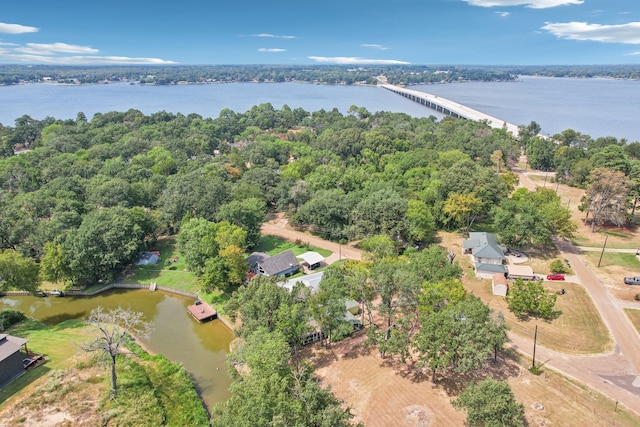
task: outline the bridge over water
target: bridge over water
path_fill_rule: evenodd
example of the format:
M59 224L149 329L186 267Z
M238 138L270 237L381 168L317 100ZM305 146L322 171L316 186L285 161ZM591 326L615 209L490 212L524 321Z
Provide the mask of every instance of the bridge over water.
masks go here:
M439 96L420 91L408 89L398 86L388 84L381 78L378 86L384 88L446 115L454 117L477 121L483 121L493 128L503 128L512 133L514 137L518 137L519 133L518 126L463 105Z

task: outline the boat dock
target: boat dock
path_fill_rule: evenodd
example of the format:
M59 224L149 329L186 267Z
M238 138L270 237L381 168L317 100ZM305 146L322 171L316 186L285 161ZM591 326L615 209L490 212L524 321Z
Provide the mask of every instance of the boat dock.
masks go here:
M217 311L210 306L205 302L198 299L194 304L187 307L187 311L193 316L193 318L200 322L208 321L217 318Z

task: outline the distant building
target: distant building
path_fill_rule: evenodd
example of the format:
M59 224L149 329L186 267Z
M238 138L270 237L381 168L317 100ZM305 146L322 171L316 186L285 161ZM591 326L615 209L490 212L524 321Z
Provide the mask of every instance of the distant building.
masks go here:
M27 340L22 338L17 337L6 334L0 334L0 387L6 384L24 372L22 361L25 355L21 350L22 346L26 346Z

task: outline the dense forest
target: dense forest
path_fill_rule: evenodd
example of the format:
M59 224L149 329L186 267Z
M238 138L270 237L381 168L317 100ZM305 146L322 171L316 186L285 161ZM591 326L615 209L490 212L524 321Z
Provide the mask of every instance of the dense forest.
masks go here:
M298 82L347 85L358 84L375 84L378 76L385 75L391 84L405 85L471 81L513 81L520 75L585 78L592 77L603 77L625 79L640 79L640 65L576 66L496 66L422 65L374 65L358 66L336 65L307 65L303 66L281 65L227 65L207 66L199 65L151 66L94 66L14 65L0 65L0 84L8 85L29 82L53 81L70 84L85 84L124 81L160 85L187 83L264 82Z
M510 169L526 151L531 168L558 172L558 181L588 189L582 205L594 227L607 222L622 225L631 219L640 186L640 143L626 144L613 138L594 139L569 129L551 139L540 137L536 122L521 126L519 138L480 122L449 118L414 118L402 113L374 112L353 105L345 115L336 110L310 112L262 103L241 114L225 108L216 118L159 112L147 116L136 110L96 114L90 119L80 112L74 120L18 118L14 127L0 127L0 291L12 289L36 290L42 280L81 287L112 280L144 250L152 248L159 236L176 235L180 252L206 292L216 289L231 295L224 309L231 318L242 320L235 333L242 339L230 356L233 397L213 410L213 425L265 425L276 419L284 425L351 425L352 415L330 391L320 386L309 363L298 359L299 340L310 331L310 317L327 335L327 344L354 332L343 318L346 298L358 300L369 343L399 364L414 356L418 367L430 369L432 379L478 370L500 351L506 337L504 319L462 288L460 267L436 243L437 230L495 230L504 244L513 247L550 246L552 236L572 237L576 226L551 185L533 192L517 187L518 178ZM246 254L257 244L267 212L285 212L293 225L339 242L358 240L367 257L364 262L349 262L327 269L315 295L298 286L290 293L270 278L257 276L246 283ZM507 388L501 392L509 402L509 416L520 421L523 411ZM538 316L539 308L524 307L524 314ZM473 411L465 394L458 403Z
M345 116L336 110L313 112L261 104L241 114L227 109L216 118L160 112L147 116L135 110L97 114L89 120L80 112L75 120L18 118L15 127L0 127L0 247L6 256L37 264L47 280L84 285L111 278L160 235L179 233L183 223L197 219L225 223L242 229L243 238L234 245L245 251L255 245L267 210L287 212L291 223L337 241L366 239L380 234L392 237L400 248L428 246L438 228L469 230L479 221L500 230L503 242L517 246L549 244L552 234L570 235L569 216L554 193L525 194L509 199L518 180L506 165L515 162L523 149L528 153L530 166L542 170L557 170L560 181L587 189L592 183L594 169L622 175L622 197L616 217L610 209L597 216L590 198L582 202L596 225L608 221L624 224L637 197L640 178L640 143L626 144L613 138L593 139L570 129L550 139L538 137L536 122L521 127L521 140L516 140L503 129L491 129L482 123L456 119L414 118L402 113L371 112L353 105ZM28 289L37 286L36 276L33 283L21 286ZM6 277L2 288L12 287Z

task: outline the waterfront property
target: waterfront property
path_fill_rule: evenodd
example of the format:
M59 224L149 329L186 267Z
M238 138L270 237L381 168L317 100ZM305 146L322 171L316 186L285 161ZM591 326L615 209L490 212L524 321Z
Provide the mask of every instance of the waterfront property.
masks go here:
M300 265L297 259L291 250L288 250L274 256L270 256L266 253L256 252L253 253L246 259L253 273L268 276L278 277L282 276L286 277L296 273L299 269Z
M23 359L26 355L27 351L26 346L27 340L22 338L17 337L6 334L0 334L0 386L3 386L24 372Z

